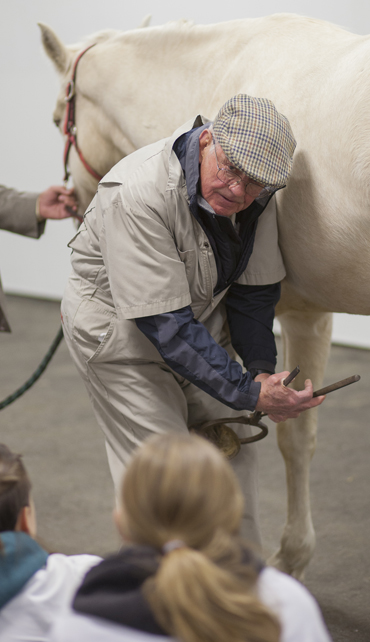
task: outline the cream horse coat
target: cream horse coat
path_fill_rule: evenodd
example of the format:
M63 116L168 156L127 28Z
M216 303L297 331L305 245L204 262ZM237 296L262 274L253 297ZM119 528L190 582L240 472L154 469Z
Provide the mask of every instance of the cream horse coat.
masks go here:
M282 325L285 365L289 371L299 363L303 375L295 384L301 389L304 378L312 378L315 389L321 385L330 345L331 311L370 314L370 190L369 185L370 163L370 38L351 34L329 23L288 14L281 14L259 19L242 20L204 26L182 22L125 32L103 32L90 37L83 45L65 47L48 27L41 25L43 43L61 78L61 91L54 114L57 125L62 122L65 108L64 95L75 57L90 41L99 43L84 55L79 64L76 87L78 143L87 161L103 176L122 156L169 134L198 112L213 119L222 103L238 92L270 98L291 123L298 145L288 187L277 194L279 238L287 272L278 313ZM288 492L288 513L280 548L272 561L277 567L300 578L316 544L309 502L309 464L315 448L316 410L302 413L298 419L278 426L278 442L286 464ZM86 172L73 149L70 160L73 179L83 209L88 204L96 189L96 181Z

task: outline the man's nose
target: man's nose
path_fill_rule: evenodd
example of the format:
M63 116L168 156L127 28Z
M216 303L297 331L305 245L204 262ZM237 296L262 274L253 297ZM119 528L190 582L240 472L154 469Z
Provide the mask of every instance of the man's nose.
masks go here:
M235 195L244 197L248 197L249 195L246 194L245 190L245 186L243 182L241 182L228 187L230 188Z
M230 187L230 188L235 195L236 196L243 199L245 206L246 207L247 207L254 201L254 197L249 194L245 191L245 186L243 182L242 182Z

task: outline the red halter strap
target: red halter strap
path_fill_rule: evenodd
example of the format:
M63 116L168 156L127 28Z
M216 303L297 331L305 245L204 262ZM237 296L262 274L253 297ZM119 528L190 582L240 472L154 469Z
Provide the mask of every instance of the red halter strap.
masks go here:
M95 171L87 162L77 144L77 128L75 123L76 113L76 106L75 101L76 97L75 88L77 68L78 63L83 55L97 43L94 43L80 52L75 61L73 67L71 80L67 83L65 101L67 103L64 123L63 128L63 132L66 137L64 152L64 170L65 168L64 182L67 183L70 173L68 169L68 161L70 149L72 145L75 147L81 161L86 169L96 180L100 181L102 176Z

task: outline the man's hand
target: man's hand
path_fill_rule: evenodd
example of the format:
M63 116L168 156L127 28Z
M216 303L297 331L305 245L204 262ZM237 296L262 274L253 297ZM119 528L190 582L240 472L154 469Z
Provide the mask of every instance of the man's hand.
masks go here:
M265 412L271 420L277 423L290 418L298 417L302 411L318 406L324 401L325 396L320 396L313 399L313 388L311 380L307 379L305 382L305 389L301 391L297 391L291 388L285 387L282 382L290 372L287 371L273 375L261 374L254 379L261 382L261 389L255 410Z
M38 202L39 215L41 219L64 219L71 216L77 217L77 201L73 189L68 189L62 186L51 186L39 195Z

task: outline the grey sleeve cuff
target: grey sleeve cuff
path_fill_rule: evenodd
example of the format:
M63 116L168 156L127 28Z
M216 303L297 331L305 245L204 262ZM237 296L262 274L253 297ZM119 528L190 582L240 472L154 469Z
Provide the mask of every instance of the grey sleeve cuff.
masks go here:
M261 383L252 380L250 383L249 394L248 392L250 399L250 404L251 404L249 408L250 410L254 411L257 404L261 388Z

